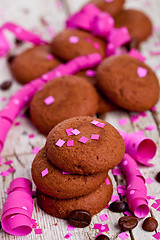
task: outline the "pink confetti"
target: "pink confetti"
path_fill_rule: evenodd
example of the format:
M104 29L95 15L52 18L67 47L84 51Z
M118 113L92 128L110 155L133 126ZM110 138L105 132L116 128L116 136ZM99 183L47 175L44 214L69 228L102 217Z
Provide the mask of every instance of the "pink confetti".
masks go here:
M121 196L125 196L126 192L126 187L123 185L121 185L117 187L117 191Z
M69 175L67 174L71 174L63 171L62 170L62 174Z
M46 59L49 60L53 60L54 58L55 57L51 54L47 54Z
M108 224L104 224L106 225L102 225L100 231L101 232L105 232L109 231L109 229Z
M112 169L112 172L114 176L121 175L123 173L119 170L121 169Z
M2 165L2 158L0 156L0 165Z
M106 185L110 185L110 182L108 178L107 177L105 181Z
M16 171L16 169L12 167L7 170L9 173L12 173Z
M148 195L147 198L148 200L152 199L153 200L157 197L153 195Z
M141 112L139 113L141 117L147 117L147 113L143 112Z
M158 203L154 203L150 206L153 207L155 209L156 209L160 206L159 205Z
M150 184L154 182L155 181L150 178L146 178L145 181L147 184Z
M5 97L1 97L0 100L1 101L3 102L4 101L8 98Z
M94 228L92 229L96 229L100 230L102 226L102 224L96 224L98 223L94 224Z
M104 127L106 124L99 122L100 123L96 124L97 127L104 128Z
M90 38L86 38L86 40L85 38L86 42L91 43L92 41L92 39Z
M64 237L64 238L68 239L74 234L68 233L67 233Z
M79 135L81 132L79 130L75 129L71 131L74 135Z
M94 48L98 50L100 49L100 47L99 43L95 42L96 43L93 43Z
M68 136L74 135L74 133L72 133L73 129L74 128L68 128L70 129L66 129L66 132Z
M153 56L159 56L160 55L160 51L150 51L150 55Z
M139 116L137 115L133 115L135 116L130 117L130 119L132 123L140 121L139 120Z
M156 239L160 239L160 232L155 233L157 234L151 235Z
M48 105L52 104L55 100L53 97L54 96L50 96L45 99L44 100L45 104Z
M152 131L156 129L156 126L154 125L149 125L151 126L147 126L145 129L145 130Z
M92 70L87 70L86 72L86 76L93 77L97 76L96 75L96 71Z
M68 225L67 230L68 231L74 231L75 227L70 225Z
M38 147L34 147L32 151L33 154L37 154L39 152L40 148Z
M48 26L48 32L51 38L53 38L55 36L55 32L53 27L52 26Z
M118 235L122 240L129 238L128 237L130 236L125 232L123 232Z
M47 168L41 172L42 177L46 176L48 173L48 168Z
M110 3L114 1L115 0L104 0L109 3Z
M59 147L62 147L64 144L66 142L61 139L59 139L56 143L55 145Z
M112 195L111 200L112 202L117 201L119 201L119 195Z
M110 218L106 215L108 214L103 214L98 217L100 218L102 222L108 220Z
M83 136L79 139L79 142L81 142L85 144L89 139Z
M138 67L137 72L138 76L141 78L145 77L147 74L147 69L140 67Z
M72 36L69 38L69 42L75 44L79 42L79 37L75 36Z
M13 163L13 161L11 160L9 160L4 163L5 165L9 165Z
M91 122L91 124L96 125L99 123L98 121L94 120Z
M92 134L91 139L94 140L98 140L99 138L99 134Z
M0 175L2 175L4 177L9 175L10 173L8 171L4 171L0 173Z
M35 234L42 234L42 229L35 229Z
M13 125L18 126L20 125L20 122L14 122L16 123Z
M74 146L74 140L68 140L67 143L67 147Z
M36 136L34 134L30 134L29 137L30 138L34 138Z
M120 125L124 125L128 123L128 119L124 118L123 118L119 120L118 123Z
M155 106L151 108L151 112L152 110L153 112L157 110L157 107Z

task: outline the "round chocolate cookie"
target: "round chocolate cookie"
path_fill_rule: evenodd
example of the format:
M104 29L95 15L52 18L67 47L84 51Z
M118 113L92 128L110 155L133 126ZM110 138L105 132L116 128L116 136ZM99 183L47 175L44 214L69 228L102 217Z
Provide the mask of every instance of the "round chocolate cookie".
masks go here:
M46 151L45 147L39 151L34 160L32 164L32 177L35 184L38 189L45 194L49 195L55 198L62 199L67 199L81 196L85 195L94 191L104 182L108 175L108 172L104 172L91 175L82 176L82 175L63 174L63 173L64 172L57 168L47 159ZM49 173L45 176L43 178L41 172L47 168Z
M13 75L17 81L23 84L27 83L39 77L43 74L53 69L61 63L58 59L53 56L50 51L50 46L46 45L39 45L26 50L14 58L14 59L11 65L11 68Z
M72 117L81 116L94 116L97 111L98 105L98 97L95 88L83 78L76 76L66 76L64 77L57 78L46 84L45 84L43 88L35 94L31 102L30 107L30 116L32 121L39 131L47 135L51 129L60 122L64 120ZM48 97L52 99L52 103L47 103Z
M102 57L103 58L105 57L105 53L106 43L102 40L96 37L95 37L89 33L82 30L69 29L65 29L56 36L53 40L51 44L51 47L52 53L58 57L63 60L68 61L76 57L85 55L93 53L99 53Z
M100 9L105 12L107 12L113 16L115 16L122 8L125 1L126 0L111 0L113 1L109 0L92 0L91 3L92 3L98 7Z
M145 40L151 35L152 31L152 24L149 18L142 12L137 10L129 9L123 9L119 14L115 16L115 27L120 28L118 27L126 26L130 34L131 38L131 39L135 39L138 40L139 43Z
M104 94L108 97L110 101L123 108L132 111L144 111L152 108L157 102L159 98L159 85L158 80L155 74L149 66L137 59L133 58L128 55L122 55L120 56L113 56L103 61L99 66L97 72L97 83L99 87Z
M81 209L89 212L92 216L96 214L101 211L104 207L106 207L111 198L113 192L113 188L110 178L110 184L106 186L106 183L104 183L95 191L87 195L75 198L64 200L54 198L50 196L44 194L37 189L37 195L38 205L49 214L56 217L63 218L68 218L70 214L72 211Z
M85 117L81 116L65 120L54 127L47 137L46 147L46 151L48 158L54 165L63 170L70 173L84 175L92 174L104 171L107 171L112 168L119 164L123 157L125 151L124 142L122 138L116 129L108 123L100 119L89 117L90 116ZM74 130L72 135L68 136L65 130L70 128ZM71 147L67 146L68 141L74 141Z

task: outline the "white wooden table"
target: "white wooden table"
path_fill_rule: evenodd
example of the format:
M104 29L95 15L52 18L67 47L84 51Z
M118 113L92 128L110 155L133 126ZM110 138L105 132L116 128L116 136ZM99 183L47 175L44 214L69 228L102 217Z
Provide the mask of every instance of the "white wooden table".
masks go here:
M37 33L42 34L46 40L50 40L52 29L56 33L64 28L64 23L67 16L80 8L87 0L66 0L62 1L50 0L0 0L0 24L10 20L28 29L33 30ZM11 180L17 177L25 177L31 179L31 165L35 155L31 153L34 146L42 148L45 142L45 137L38 132L27 118L18 117L15 122L20 122L20 126L13 126L8 135L2 154L3 162L7 160L14 160L12 165L16 170L15 172L6 177L0 176L0 208L1 210L6 198L5 190L9 187ZM160 143L159 139L160 129L160 101L157 105L156 112L146 111L147 117L139 117L139 121L132 123L129 118L136 113L119 112L117 111L99 116L107 121L117 128L128 132L132 132L140 130L144 130L145 135L155 141L158 147L158 150L153 162L156 166L150 168L144 167L140 167L143 175L147 178L149 177L154 180L157 172L160 171ZM142 10L150 16L153 22L154 28L153 36L146 42L142 45L141 51L147 59L148 64L155 69L160 80L160 56L151 56L149 51L160 51L160 0L128 0L126 4L126 8L131 7ZM35 198L34 205L33 218L37 220L38 224L38 228L42 228L43 234L37 236L33 230L30 235L23 237L17 237L6 234L2 229L0 232L0 239L11 240L36 240L44 239L47 240L62 240L67 233L67 221L49 216L38 207ZM82 229L75 229L73 236L69 239L76 240L93 240L99 231L93 229L94 223L102 223L98 216L103 213L107 213L110 219L105 222L109 225L110 230L107 234L112 240L119 239L118 235L121 231L117 226L117 221L123 214L110 212L107 208L100 213L93 217L92 221L89 227ZM136 228L132 231L126 233L130 236L126 239L139 240L148 240L153 239L153 233L149 233L142 230L142 224L143 220L141 220ZM5 58L0 58L0 82L13 78L11 75ZM5 97L6 101L0 101L0 110L4 106L9 98L20 86L15 80L12 86L8 91L0 91L0 98ZM155 195L157 200L160 196L160 184L155 181L151 184L147 185L148 195ZM117 194L116 187L124 182L123 176L118 176L114 177L110 173L114 186L114 194ZM151 207L149 216L154 215L158 221L160 226L160 213ZM30 45L25 44L17 49L14 46L12 53L19 52ZM128 118L128 123L119 127L118 120L122 118ZM157 128L152 131L145 131L145 127L152 124ZM3 164L0 168L0 172L8 169L9 167ZM34 134L35 138L29 138L29 134ZM9 35L9 36L13 43L13 37ZM160 231L160 227L156 231Z

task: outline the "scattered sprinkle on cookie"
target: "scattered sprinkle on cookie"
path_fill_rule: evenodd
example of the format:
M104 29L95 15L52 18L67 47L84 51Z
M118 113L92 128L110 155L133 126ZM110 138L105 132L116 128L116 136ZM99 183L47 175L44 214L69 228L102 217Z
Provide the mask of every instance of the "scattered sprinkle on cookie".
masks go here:
M54 58L55 57L51 54L47 54L46 59L49 60L53 60Z
M108 178L107 177L105 181L106 185L110 185L110 182Z
M50 96L45 99L44 100L45 104L48 105L52 104L55 100L53 97L54 96Z
M67 143L67 147L74 146L74 140L68 140Z
M72 133L73 129L74 128L68 128L70 129L66 129L66 132L68 136L74 135L74 133Z
M69 40L70 43L74 43L75 44L79 42L79 37L75 36L71 36L69 39Z
M34 147L32 151L33 154L37 154L39 152L40 148L38 147Z
M41 172L42 177L46 176L48 173L48 168L47 168Z
M74 135L79 135L81 132L79 130L75 129L71 131Z
M99 122L100 123L96 124L97 127L104 128L104 126L107 124Z
M56 143L55 145L59 147L62 147L64 144L66 142L61 139L59 139Z
M87 70L85 74L87 75L85 76L94 77L96 76L96 71L92 70Z
M83 136L79 139L79 142L81 142L85 144L89 139Z
M141 78L145 77L147 74L147 69L140 67L138 67L137 72L138 76Z
M99 134L92 134L91 139L94 140L98 140L99 138Z

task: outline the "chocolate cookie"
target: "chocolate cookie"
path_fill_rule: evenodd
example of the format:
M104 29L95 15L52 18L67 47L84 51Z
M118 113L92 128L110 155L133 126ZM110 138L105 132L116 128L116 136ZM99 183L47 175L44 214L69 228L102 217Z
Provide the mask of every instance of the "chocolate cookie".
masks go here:
M70 173L84 175L92 174L104 171L107 171L112 168L119 164L124 155L125 148L123 139L115 128L108 123L100 119L89 117L82 117L77 117L66 120L60 123L54 127L47 137L46 148L47 157L54 165L63 170ZM74 135L67 134L65 130L70 128L74 130L72 134L74 133ZM73 141L73 146L71 147L67 146L69 141Z
M106 186L106 183L104 183L95 191L87 195L80 197L64 200L57 199L50 196L44 194L37 189L37 195L38 205L49 214L56 217L63 218L68 218L70 213L75 210L82 209L89 212L92 216L96 214L101 211L104 207L106 207L111 198L113 190L113 188L110 178L110 184Z
M37 92L33 98L30 105L30 113L31 119L34 124L38 129L41 133L48 134L51 129L60 122L64 120L72 117L89 115L90 116L94 116L97 111L98 105L98 97L96 91L93 86L89 83L83 78L76 76L67 76L63 77L57 78L48 83L43 87L41 91ZM51 102L47 103L51 97Z
M155 74L149 66L137 59L133 58L128 55L122 55L120 56L113 56L103 61L99 66L97 72L97 83L99 87L103 92L112 102L121 107L128 110L133 111L144 111L152 108L157 102L159 98L159 85L158 80Z
M105 55L105 51L106 43L102 40L96 37L95 37L89 33L82 30L69 29L65 29L56 36L53 40L51 44L51 47L52 53L58 57L63 60L68 61L76 57L93 53L99 53L104 59Z
M94 191L104 182L108 175L108 172L104 172L91 175L84 176L80 175L65 174L61 174L64 172L54 166L47 158L46 153L46 149L44 148L39 151L39 152L36 156L32 164L32 177L35 184L38 189L45 194L49 195L55 198L62 199L67 199L82 196ZM44 177L43 178L41 172L47 168L48 170L48 174Z
M133 39L138 40L139 43L145 40L151 35L152 31L152 24L149 18L142 12L137 10L129 9L123 9L119 14L115 16L115 27L120 28L118 27L126 26L130 34L132 41Z
M13 75L17 81L23 84L27 83L39 77L43 74L53 69L61 63L58 59L53 56L50 51L50 46L46 45L39 45L26 50L16 57L14 59L11 65L11 68Z
M113 16L115 16L122 8L125 1L126 0L92 0L91 3L92 3L98 7L100 9L105 12L107 12Z

